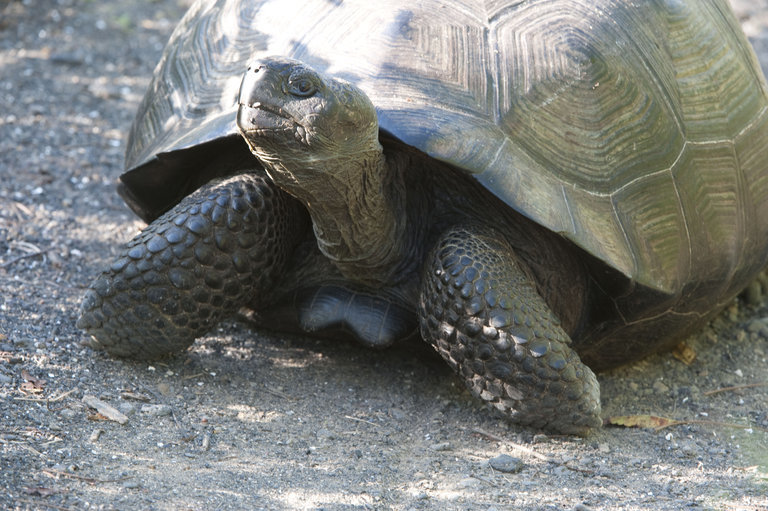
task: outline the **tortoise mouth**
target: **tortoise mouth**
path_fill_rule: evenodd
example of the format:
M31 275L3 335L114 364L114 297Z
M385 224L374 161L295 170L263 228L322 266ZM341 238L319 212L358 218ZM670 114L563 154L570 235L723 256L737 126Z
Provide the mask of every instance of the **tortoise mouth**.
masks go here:
M238 110L237 123L239 128L244 131L266 130L273 129L282 129L296 124L292 117L279 107L260 102L255 102L251 104L245 104L241 103Z
M255 101L253 104L239 104L237 119L237 126L243 134L250 137L279 138L289 138L306 144L306 129L284 110L277 106Z

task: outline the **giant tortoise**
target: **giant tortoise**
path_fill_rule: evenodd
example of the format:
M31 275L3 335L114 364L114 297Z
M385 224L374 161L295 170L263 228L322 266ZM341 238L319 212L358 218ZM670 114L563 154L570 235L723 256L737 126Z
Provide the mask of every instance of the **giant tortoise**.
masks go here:
M388 0L206 0L195 3L171 37L131 130L119 192L147 226L87 291L78 325L93 336L93 345L119 357L152 358L183 350L227 316L245 307L268 329L324 337L350 337L374 348L421 336L463 377L472 392L519 424L579 434L601 424L599 390L594 373L669 347L724 308L766 265L768 257L768 107L765 82L747 41L724 0Z

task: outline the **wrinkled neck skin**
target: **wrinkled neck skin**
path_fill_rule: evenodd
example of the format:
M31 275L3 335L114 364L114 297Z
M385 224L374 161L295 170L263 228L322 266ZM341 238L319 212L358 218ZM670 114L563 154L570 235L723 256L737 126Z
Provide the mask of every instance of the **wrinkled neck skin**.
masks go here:
M277 159L267 162L268 171L276 183L305 204L311 216L319 250L336 265L346 278L376 287L394 284L402 274L398 267L407 259L409 241L407 237L406 193L401 172L388 166L378 140L374 148L361 152L323 160L297 162L301 169L290 168L290 162ZM292 176L301 175L301 184Z

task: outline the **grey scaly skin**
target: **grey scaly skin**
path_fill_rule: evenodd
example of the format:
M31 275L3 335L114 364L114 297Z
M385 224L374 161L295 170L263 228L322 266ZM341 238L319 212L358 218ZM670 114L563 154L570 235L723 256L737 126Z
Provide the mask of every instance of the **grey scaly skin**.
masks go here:
M570 347L571 341L556 317L537 291L534 280L512 249L497 232L475 225L450 228L437 243L425 266L419 309L421 332L455 371L464 377L471 392L518 423L570 433L579 433L600 425L599 387L595 376Z
M247 303L265 302L265 295L277 280L299 238L305 219L297 203L264 176L254 173L211 182L184 199L175 207L152 223L127 244L123 252L93 284L85 296L77 326L92 334L94 347L106 350L113 356L144 359L151 359L186 349L194 340L208 332L221 320Z
M151 357L183 349L239 306L265 307L259 296L278 296L298 272L327 300L340 300L339 294L306 269L331 267L327 280L346 292L343 311L330 313L327 324L362 325L363 312L375 302L378 307L413 311L422 335L465 380L471 391L518 423L569 433L582 433L600 425L599 387L593 374L570 347L570 336L584 308L583 269L576 261L555 276L548 274L547 260L569 259L566 246L553 236L508 212L496 219L500 229L482 227L488 199L463 181L452 181L451 171L429 168L437 165L404 152L383 153L374 107L362 91L347 83L325 77L299 62L286 59L267 59L250 66L241 89L238 127L268 176L242 175L194 194L147 227L88 292L79 324L95 337L97 345L118 356ZM190 213L190 208L212 211L230 187L255 179L260 183L240 226L222 230L210 214ZM200 241L206 236L220 249L211 261L222 271L213 289L206 280L208 268L194 256L211 242ZM376 331L400 332L392 324L407 320L407 314L381 313ZM135 275L147 267L171 301L152 302L157 284ZM165 233L185 225L185 242L154 252L154 246L171 245ZM308 256L285 262L303 239L313 244ZM238 248L245 218L254 219L247 249ZM360 328L358 337L369 346L390 344ZM179 298L184 315L172 316L166 309ZM301 228L304 217L297 204L310 214L312 233ZM444 199L456 194L456 186L466 186L461 200ZM297 311L300 324L314 311ZM230 280L238 282L237 293L229 293ZM573 288L561 298L555 290ZM216 244L217 232L225 242Z

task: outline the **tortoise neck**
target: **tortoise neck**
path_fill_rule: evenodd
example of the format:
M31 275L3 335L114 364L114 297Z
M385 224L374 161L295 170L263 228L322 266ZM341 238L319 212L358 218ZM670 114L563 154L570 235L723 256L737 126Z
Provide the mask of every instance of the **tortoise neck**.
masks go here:
M349 157L310 163L315 169L305 169L301 174L318 176L309 186L305 183L294 195L306 204L312 219L314 232L320 251L335 264L345 277L375 286L393 282L399 266L406 258L408 247L406 222L405 189L401 172L389 166L379 144L377 148Z
M400 173L389 168L381 149L357 161L357 165L346 165L330 179L332 188L326 200L308 205L318 245L322 253L332 261L346 277L375 285L391 282L397 266L404 258L405 244L405 192Z

